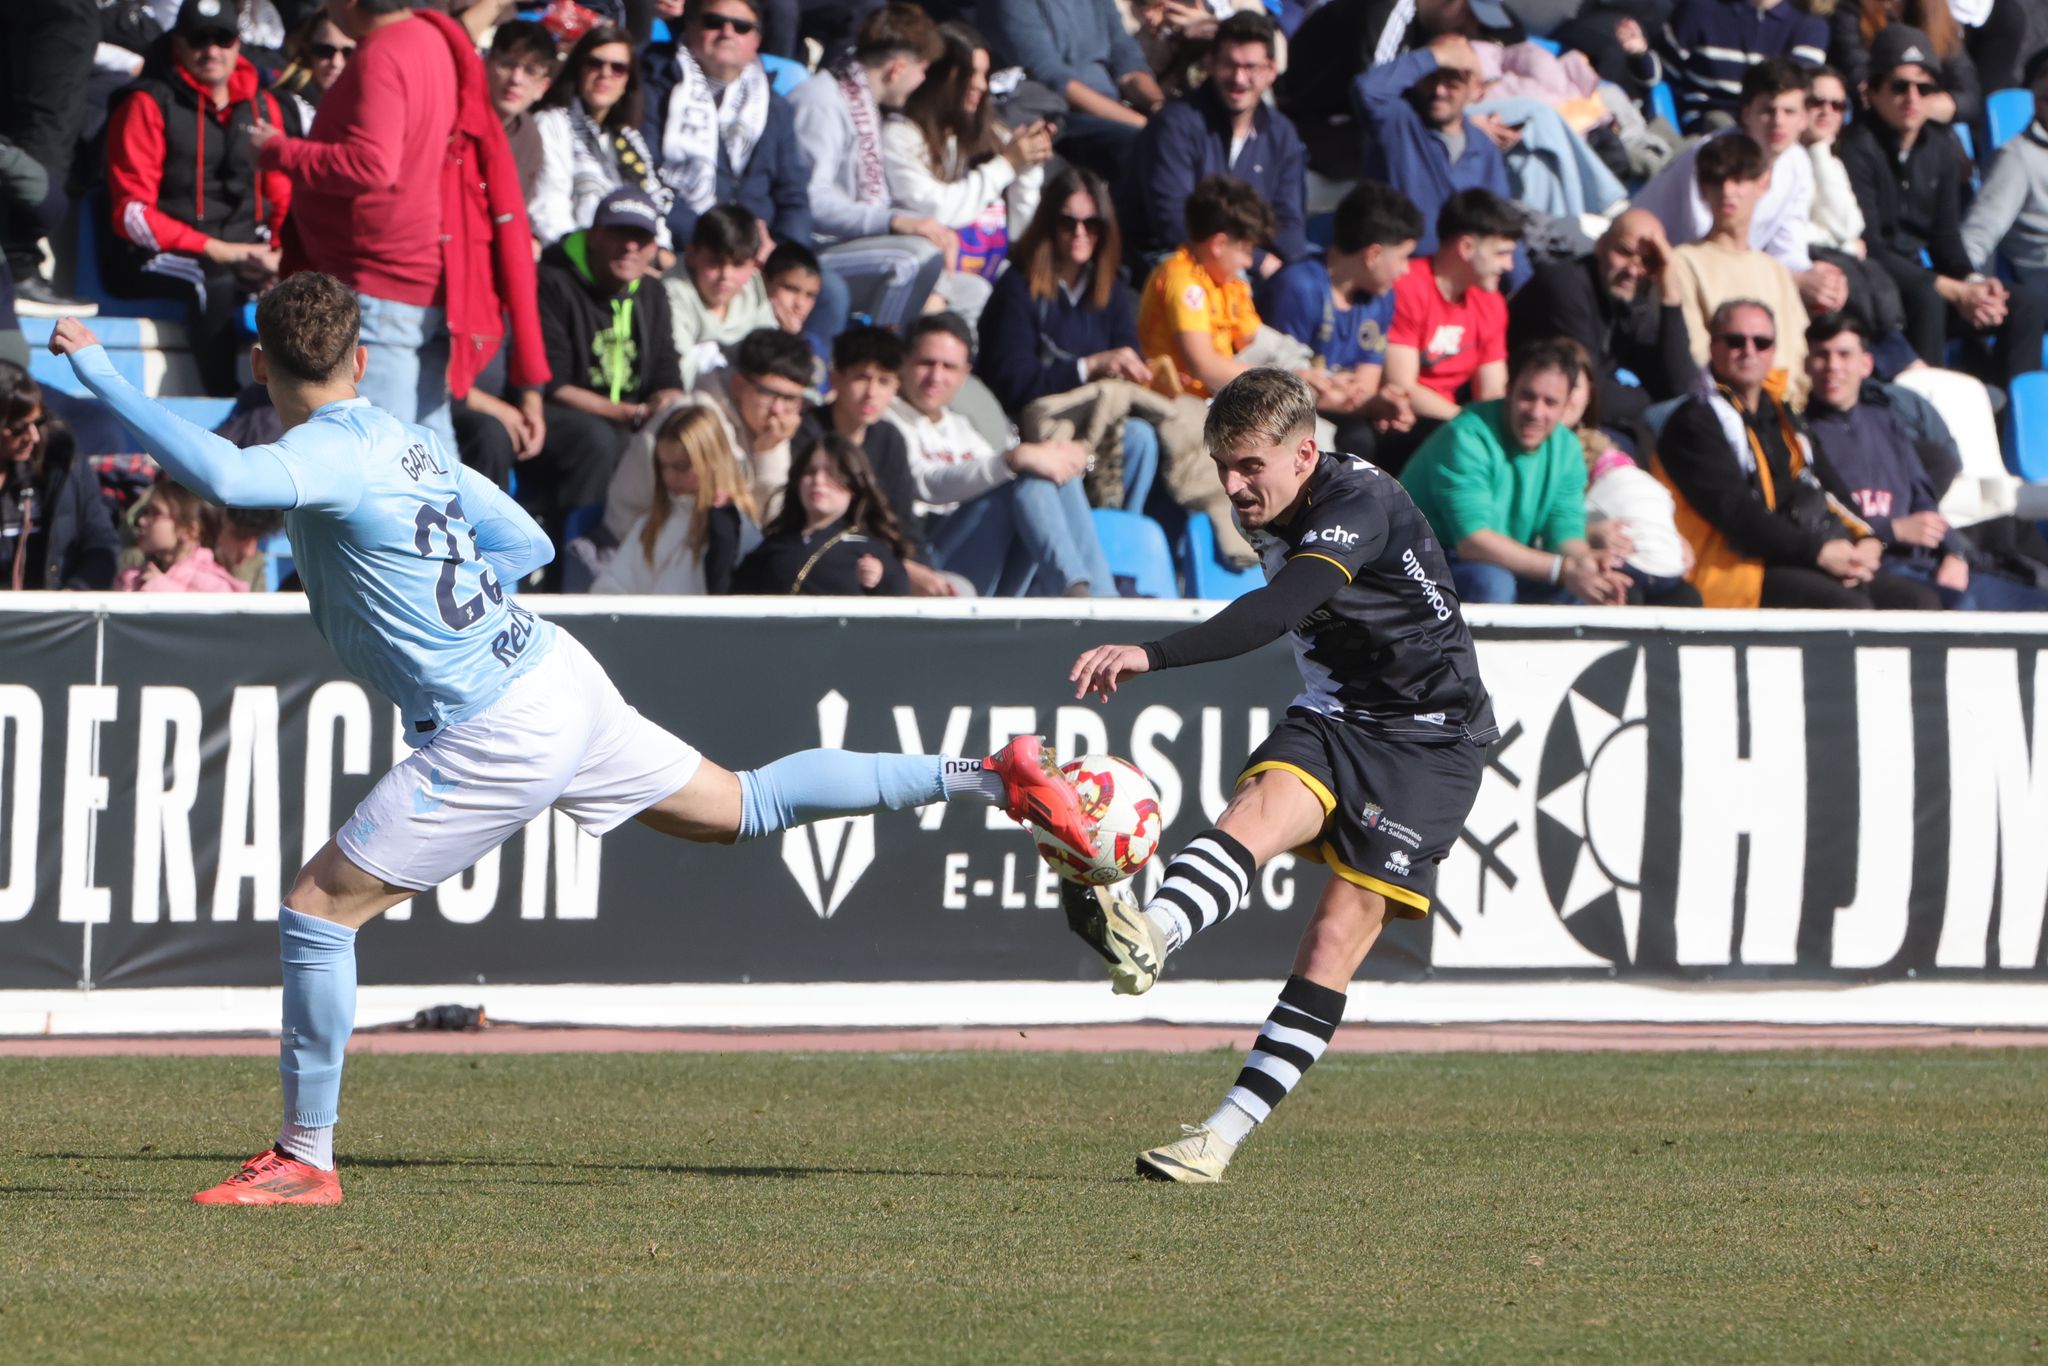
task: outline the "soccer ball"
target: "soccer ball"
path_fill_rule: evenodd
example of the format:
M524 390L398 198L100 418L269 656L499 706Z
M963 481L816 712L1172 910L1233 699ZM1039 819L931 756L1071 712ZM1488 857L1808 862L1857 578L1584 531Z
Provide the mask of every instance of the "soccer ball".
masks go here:
M1110 755L1086 755L1062 766L1061 773L1077 787L1083 812L1097 823L1097 848L1092 851L1075 850L1049 832L1033 826L1033 836L1041 856L1063 880L1102 886L1128 878L1154 856L1163 831L1158 795L1144 775L1130 762Z

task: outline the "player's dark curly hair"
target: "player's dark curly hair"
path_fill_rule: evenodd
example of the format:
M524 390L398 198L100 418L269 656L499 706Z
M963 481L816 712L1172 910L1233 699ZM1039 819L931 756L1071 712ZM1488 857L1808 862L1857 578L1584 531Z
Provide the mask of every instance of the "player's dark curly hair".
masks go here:
M262 296L257 308L257 335L267 363L289 378L308 383L327 382L348 365L358 341L361 314L354 294L336 278L317 272L299 272L288 277Z

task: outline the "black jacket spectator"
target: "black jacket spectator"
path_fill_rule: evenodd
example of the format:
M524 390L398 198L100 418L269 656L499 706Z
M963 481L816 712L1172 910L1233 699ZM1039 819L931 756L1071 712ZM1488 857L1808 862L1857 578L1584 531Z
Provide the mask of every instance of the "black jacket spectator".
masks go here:
M623 300L591 274L584 251L588 230L575 233L543 252L538 269L538 297L546 357L552 377L547 392L572 384L606 393L617 402L638 403L659 390L682 388L680 358L676 350L667 296L658 279L648 279ZM614 395L596 344L600 333L610 335L626 309L631 308L627 321L633 345L633 361Z
M1863 35L1861 0L1842 0L1830 18L1828 63L1841 72L1851 96L1869 77L1870 40ZM1968 124L1978 120L1983 108L1982 88L1976 66L1960 42L1953 54L1940 57L1944 89L1954 98L1956 108L1955 123ZM1919 16L1904 14L1906 7L1897 0L1887 0L1888 23L1918 24ZM1945 6L1947 0L1932 0ZM1963 30L1957 25L1959 38Z
M1718 416L1707 401L1695 397L1676 409L1665 424L1658 443L1658 460L1690 506L1726 538L1731 548L1744 557L1763 561L1766 566L1811 567L1825 541L1846 538L1849 533L1827 508L1824 493L1816 482L1795 477L1773 400L1767 395L1760 397L1757 412L1743 414L1743 420L1761 448L1776 495L1775 508L1765 502L1756 479L1737 462Z
M1552 261L1536 269L1529 282L1510 299L1508 341L1511 353L1531 341L1562 335L1580 343L1593 360L1600 412L1607 424L1635 426L1650 402L1685 394L1698 378L1682 307L1663 304L1654 280L1645 280L1632 301L1620 301L1603 289L1594 257ZM1616 374L1627 369L1641 382L1637 387L1623 384Z
M17 572L21 589L104 590L112 588L120 546L119 535L91 464L66 427L54 422L43 431L41 461L12 464L0 489L0 589L15 586ZM29 513L24 560L17 566L16 555L24 553L21 530L24 502Z
M980 321L980 345L974 368L1008 413L1014 414L1038 398L1075 389L1086 381L1078 363L1085 357L1121 347L1139 348L1132 291L1118 284L1107 308L1093 308L1089 295L1093 285L1086 286L1078 299L1071 299L1057 287L1049 301L1031 298L1028 269L1009 269L998 280Z
M794 526L774 531L740 564L733 581L734 593L773 595L901 596L908 593L908 577L893 549L882 538L866 536L855 529L845 517L809 535ZM870 555L882 563L882 579L876 588L863 588L858 579L858 561Z
M1864 239L1871 259L1891 269L1921 266L1919 252L1926 249L1937 272L1951 278L1965 278L1972 269L1960 233L1962 186L1967 175L1966 161L1952 131L1931 122L1925 126L1901 161L1898 134L1867 110L1845 129L1837 141L1836 152L1848 173L1865 222Z

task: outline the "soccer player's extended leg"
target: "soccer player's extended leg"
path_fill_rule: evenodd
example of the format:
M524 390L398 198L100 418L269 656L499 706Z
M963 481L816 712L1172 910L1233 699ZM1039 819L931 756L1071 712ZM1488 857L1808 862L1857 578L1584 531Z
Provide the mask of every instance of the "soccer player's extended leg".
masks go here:
M1183 1138L1138 1156L1137 1173L1150 1179L1204 1184L1219 1180L1236 1149L1291 1091L1326 1048L1343 1016L1348 985L1389 918L1385 897L1334 875L1323 893L1297 954L1292 972L1233 1084L1216 1112L1204 1124L1184 1127Z
M338 1204L343 1196L334 1169L333 1146L345 1049L353 1027L356 995L355 941L357 928L417 892L387 883L352 863L331 840L300 873L278 914L283 993L280 1070L284 1099L283 1121L276 1145L253 1158L226 1181L193 1197L198 1204Z
M1290 771L1275 769L1254 774L1241 785L1215 827L1196 835L1168 864L1160 886L1141 911L1129 897L1126 884L1104 889L1062 884L1063 905L1072 928L1110 963L1113 990L1120 994L1141 994L1154 984L1167 956L1201 931L1220 923L1245 903L1258 868L1279 853L1315 841L1328 815L1320 797Z
M1021 736L995 755L982 760L923 755L880 754L828 749L801 750L756 769L735 774L705 760L684 787L637 817L660 832L693 841L727 843L749 840L817 820L968 798L1004 807L1014 818L1028 819L1085 848L1093 843L1093 832L1071 784L1058 773L1038 736Z

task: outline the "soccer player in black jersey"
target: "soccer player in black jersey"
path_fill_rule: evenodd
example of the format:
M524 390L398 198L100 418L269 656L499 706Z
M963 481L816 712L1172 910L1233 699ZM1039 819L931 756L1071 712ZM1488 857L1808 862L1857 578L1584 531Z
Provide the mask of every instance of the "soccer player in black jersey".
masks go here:
M1314 395L1300 379L1276 369L1253 369L1235 379L1213 399L1204 434L1240 524L1261 554L1268 583L1199 625L1143 645L1104 645L1082 654L1070 673L1078 693L1107 697L1136 674L1235 657L1289 635L1305 685L1281 723L1249 759L1227 811L1173 859L1156 894L1141 910L1123 888L1064 887L1069 924L1110 962L1113 989L1131 995L1150 989L1170 952L1243 905L1259 865L1287 850L1326 864L1331 872L1276 1006L1218 1111L1179 1140L1138 1156L1139 1175L1201 1184L1219 1180L1236 1149L1322 1054L1342 1016L1347 986L1389 917L1420 918L1429 912L1437 865L1451 849L1474 802L1496 725L1442 547L1397 480L1366 461L1316 449Z

